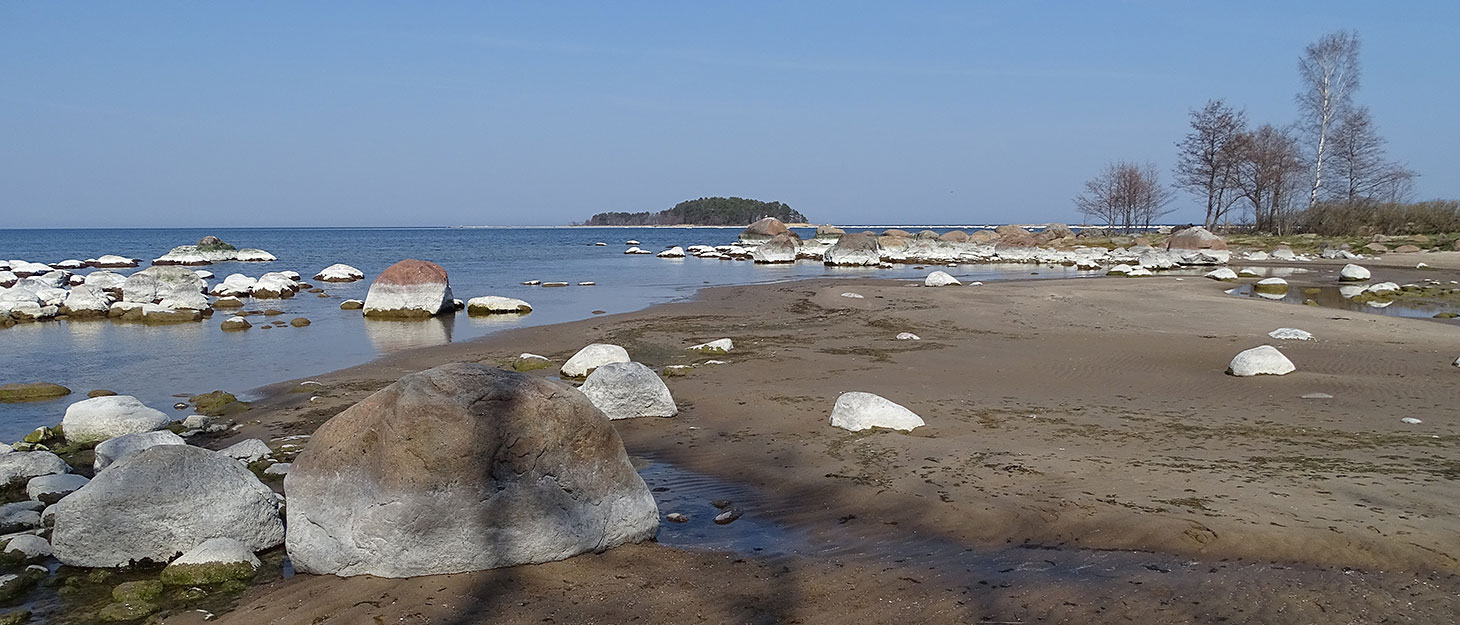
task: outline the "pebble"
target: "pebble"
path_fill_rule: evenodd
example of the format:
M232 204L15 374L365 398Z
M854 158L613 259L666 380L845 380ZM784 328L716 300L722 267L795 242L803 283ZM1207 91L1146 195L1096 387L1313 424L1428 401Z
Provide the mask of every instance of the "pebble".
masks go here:
M668 521L676 523L683 523L688 522L688 518L685 514L674 512L676 513L670 513L665 517Z
M1406 417L1401 419L1402 422L1408 424L1412 425L1421 424L1422 420L1412 417Z
M1316 392L1302 395L1301 398L1306 399L1332 399L1333 396L1326 393Z
M721 525L726 525L736 520L741 517L742 513L739 509L730 509L714 517L714 523Z
M896 335L896 340L915 340L913 341L921 340L919 336L915 334L908 332L903 332Z

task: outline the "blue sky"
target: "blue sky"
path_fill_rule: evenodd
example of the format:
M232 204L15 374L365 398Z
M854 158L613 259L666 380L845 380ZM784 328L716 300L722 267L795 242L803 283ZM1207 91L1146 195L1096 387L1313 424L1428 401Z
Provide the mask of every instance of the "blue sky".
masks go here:
M728 3L648 3L0 2L0 227L564 224L606 210L659 210L700 195L734 195L786 202L820 223L1078 222L1071 198L1107 161L1151 161L1168 173L1192 109L1221 96L1259 122L1295 119L1296 62L1306 43L1341 27L1361 32L1364 82L1357 101L1370 107L1394 157L1418 171L1417 196L1460 198L1460 128L1453 109L1460 100L1460 2L1128 2ZM1181 194L1171 221L1200 220L1195 199Z

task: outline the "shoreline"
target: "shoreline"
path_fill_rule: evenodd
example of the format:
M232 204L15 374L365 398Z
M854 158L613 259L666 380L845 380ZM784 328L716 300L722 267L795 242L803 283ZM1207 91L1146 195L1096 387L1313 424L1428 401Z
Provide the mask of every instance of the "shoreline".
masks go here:
M1173 589L1212 583L1266 597L1296 577L1315 589L1357 583L1360 593L1399 597L1400 578L1426 578L1433 593L1455 593L1460 551L1447 540L1460 526L1444 509L1460 492L1447 467L1460 467L1460 429L1444 417L1460 396L1448 381L1460 339L1430 320L1391 318L1225 296L1226 283L1169 278L1008 281L977 287L909 288L906 282L859 278L706 288L690 300L557 325L515 329L462 343L413 350L311 378L325 387L317 394L291 393L295 380L269 385L241 431L220 442L301 434L405 373L454 360L501 366L525 350L560 362L587 342L616 342L650 366L694 363L688 345L729 336L737 344L726 365L695 367L689 376L666 379L682 409L679 417L614 422L629 452L753 489L765 502L751 514L842 546L894 544L910 535L939 538L945 550L1001 557L1015 547L1074 567L1111 549L1160 564L1188 560L1213 568L1164 579ZM884 575L855 557L794 556L788 561L643 545L551 564L442 577L475 587L481 580L542 575L602 575L602 566L645 566L673 576L707 568L735 580L737 560L768 576L777 568L828 573L829 562L847 563L864 585ZM824 422L837 393L848 389L875 392L917 411L929 424L909 434L841 432ZM293 579L252 590L237 615L262 610L290 623L295 616L267 608L277 593L306 593L318 600L346 589L418 587L421 580ZM1236 351L1264 343L1278 344L1298 365L1297 374L1237 379L1221 372ZM1313 331L1317 342L1277 342L1264 334L1283 325ZM1326 285L1342 263L1326 263L1291 281ZM802 582L832 603L846 599L821 582ZM1250 581L1213 581L1216 570L1232 566ZM917 592L970 582L956 575ZM894 341L892 335L905 330L922 335L922 341ZM1344 612L1343 598L1323 596L1329 610ZM1425 419L1418 427L1397 421L1411 413ZM887 572L909 567L874 558ZM1303 399L1310 392L1326 392L1333 400ZM863 293L862 301L839 297L843 290Z

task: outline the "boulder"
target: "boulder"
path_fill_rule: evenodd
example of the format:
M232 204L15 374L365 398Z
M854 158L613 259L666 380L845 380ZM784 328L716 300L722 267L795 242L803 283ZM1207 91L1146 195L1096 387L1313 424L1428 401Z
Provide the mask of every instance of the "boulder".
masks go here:
M844 229L829 225L819 225L816 229L815 239L834 240L845 234Z
M59 313L74 317L107 317L113 298L108 292L98 287L88 286L75 286L69 293L59 309Z
M871 428L884 428L905 431L909 431L926 424L919 416L902 406L875 394L863 392L845 392L838 397L830 418L831 425L851 431L859 431Z
M61 458L48 451L14 451L0 455L0 488L27 483L33 478L44 475L69 473L71 469Z
M770 217L766 217L746 227L740 234L740 239L744 241L762 241L767 240L777 235L790 233L790 229L778 219Z
M551 361L547 358L543 356L529 353L521 353L514 362L512 366L514 370L521 372L543 369L547 368L551 366Z
M556 560L654 537L658 524L658 509L647 487L631 465L614 427L586 398L563 383L474 364L450 364L406 376L332 418L316 431L307 449L295 459L283 483L288 499L288 554L297 571L316 574L369 575L392 578L461 572Z
M1239 276L1232 269L1223 267L1212 271L1205 274L1205 277L1220 281L1233 281L1237 280Z
M1227 370L1227 374L1239 377L1247 377L1259 375L1284 375L1294 371L1295 367L1289 359L1273 346L1264 345L1241 352L1233 358Z
M149 448L160 445L185 445L185 441L179 435L167 430L148 431L124 435L109 439L98 444L94 450L93 470L99 472L128 457Z
M1060 223L1051 223L1044 226L1043 232L1048 234L1054 239L1074 237L1075 233L1070 229L1068 225Z
M0 402L18 402L43 401L68 395L72 392L69 388L53 383L11 383L0 385Z
M290 320L289 325L293 327L305 327L310 326L312 322L308 318L302 317L297 317Z
M913 333L909 332L901 332L895 336L895 340L921 340L919 336Z
M22 501L0 505L0 534L9 534L31 530L43 526L42 513L46 506L44 503L36 501Z
M160 574L160 579L164 584L176 586L197 586L222 583L235 580L242 581L251 580L262 564L248 544L233 538L217 537L208 539L183 554L168 564Z
M407 259L394 264L379 275L371 285L364 304L365 317L398 318L428 317L451 311L453 307L453 298L446 270L437 264L413 259Z
M14 286L18 282L20 278L13 273L7 270L0 270L0 288L6 288Z
M67 495L79 489L89 482L88 478L80 475L68 473L58 473L34 477L26 483L26 494L29 499L49 505L55 503Z
M641 363L631 362L616 362L602 365L594 370L579 389L594 405L612 420L649 416L658 417L672 417L679 413L668 388L654 371Z
M1196 226L1175 232L1169 237L1166 243L1166 249L1171 250L1228 250L1225 240L1202 227Z
M364 274L358 269L349 265L343 264L334 264L318 272L313 279L328 282L352 282L364 279Z
M1361 266L1349 263L1345 265L1340 272L1340 281L1353 282L1360 282L1370 280L1371 274L1369 270Z
M691 351L704 354L724 354L733 350L733 341L728 338L723 338L701 344L692 346L687 349Z
M783 233L769 238L752 250L752 259L754 263L769 264L792 263L796 260L799 240L787 234Z
M221 330L228 331L238 331L248 329L252 327L251 323L244 317L240 316L232 316L222 322L220 326Z
M153 431L164 427L171 421L163 412L148 407L134 397L123 395L92 398L71 404L66 410L62 423L66 438L71 443L99 443L108 439L133 433Z
M250 248L244 248L237 251L234 260L241 262L272 262L278 260L275 256L268 252L260 249Z
M946 272L940 271L934 271L925 278L924 285L930 287L936 287L962 285L960 281Z
M574 378L586 377L595 369L606 364L618 362L631 362L630 357L625 349L616 345L595 343L582 348L563 365L560 370L561 375Z
M874 266L880 263L880 246L876 237L865 233L855 233L841 236L824 254L824 261L825 265L844 266Z
M959 230L954 230L940 235L938 240L954 243L964 243L968 242L970 237L965 231Z
M1301 329L1291 328L1279 328L1267 333L1271 338L1281 340L1306 340L1304 341L1314 340L1314 336L1310 333Z
M207 309L206 299L202 297L205 286L204 281L190 270L182 267L154 266L133 274L126 279L122 286L122 301L130 303L157 303L172 302L191 305L171 305L167 308L191 308L199 310ZM202 301L202 307L198 306L198 301Z
M19 534L7 541L3 549L3 554L7 557L29 562L41 560L52 555L52 548L49 542L40 536L28 534Z
M257 283L256 279L237 272L229 275L220 283L212 287L209 292L214 295L219 296L246 297L250 295L253 288Z
M270 272L262 275L249 289L249 296L260 299L278 299L291 298L301 288L296 279L282 272Z
M1417 246L1413 245L1402 245L1392 250L1396 253L1415 253L1423 250Z
M684 258L686 254L683 248L679 246L675 246L660 252L656 256L660 258Z
M1284 261L1292 261L1297 259L1296 255L1289 245L1279 245L1273 249L1270 255L1274 259Z
M234 444L218 452L245 464L249 464L268 457L273 451L261 439L248 439Z
M532 306L524 300L500 296L483 296L469 299L466 303L466 308L469 315L474 316L497 314L523 314L532 312Z
M1253 287L1255 291L1270 293L1279 293L1286 292L1289 288L1288 284L1284 279L1275 277L1263 279L1257 282Z
M99 268L130 268L139 267L141 259L134 259L111 254L107 254L99 257L89 264L94 267Z
M140 561L166 562L214 537L234 538L254 551L271 548L283 542L284 530L278 515L278 497L241 464L223 454L187 445L158 445L131 455L96 476L89 484L55 504L54 527L51 539L56 558L66 565L90 567L117 567Z

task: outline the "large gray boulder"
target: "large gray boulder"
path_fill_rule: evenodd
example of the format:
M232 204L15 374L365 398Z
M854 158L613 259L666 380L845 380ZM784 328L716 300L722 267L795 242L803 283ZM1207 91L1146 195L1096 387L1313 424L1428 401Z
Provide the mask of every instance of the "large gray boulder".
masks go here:
M453 298L446 270L435 263L407 258L384 270L371 284L365 300L363 314L367 317L394 318L423 318L454 311Z
M158 445L185 445L186 443L179 435L167 430L133 433L109 439L97 445L94 451L93 470L99 472L133 454Z
M1238 377L1248 377L1260 375L1283 375L1295 371L1295 366L1286 356L1273 346L1265 345L1243 351L1234 357L1229 366L1227 373Z
M741 241L764 241L778 235L791 233L790 229L778 219L771 217L766 217L746 227L739 236Z
M224 537L237 539L257 551L283 543L284 533L276 495L241 464L217 452L186 445L158 445L125 458L92 479L90 483L55 504L54 527L51 539L56 558L65 565L91 567L118 567L145 560L164 563L212 538Z
M677 407L667 386L652 369L638 362L621 362L602 365L589 375L579 390L600 410L612 420L640 417L671 417L678 414Z
M796 259L799 240L786 233L782 233L774 236L757 246L752 252L752 260L756 263L766 264L793 263Z
M26 492L29 499L46 504L52 504L87 484L89 480L85 476L69 473L60 473L38 476L29 480L26 486Z
M63 416L62 425L67 440L72 443L97 443L128 434L156 430L164 427L171 421L163 412L148 407L135 397L123 395L115 395L87 399L70 405Z
M122 284L123 302L145 303L184 302L194 304L187 306L167 306L171 308L183 308L206 309L196 307L196 303L201 296L205 287L204 281L191 270L184 267L168 266L154 266L131 275Z
M620 439L608 420L580 393L559 382L473 364L450 364L406 376L322 424L286 476L289 556L295 568L305 573L402 577L460 572L551 561L654 537L659 513L651 494L628 460Z
M824 264L829 265L862 266L874 266L881 262L880 247L877 237L864 233L854 233L841 236L824 254Z

